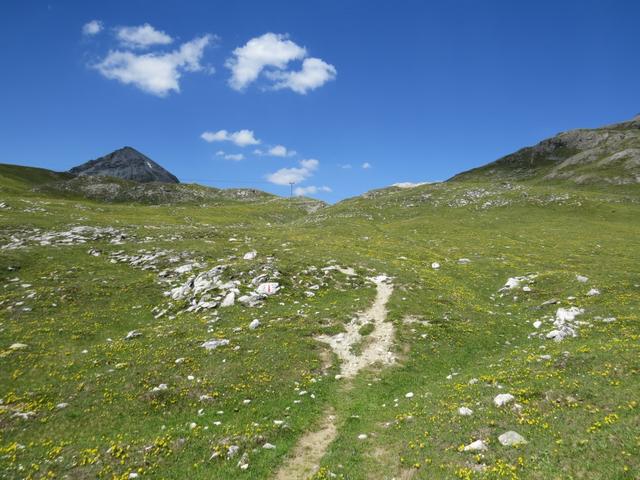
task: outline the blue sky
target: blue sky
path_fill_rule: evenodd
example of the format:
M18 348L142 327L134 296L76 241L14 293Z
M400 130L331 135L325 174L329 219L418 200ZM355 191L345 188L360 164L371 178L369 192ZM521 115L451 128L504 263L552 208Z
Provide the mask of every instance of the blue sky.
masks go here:
M0 161L63 170L126 145L136 147L184 180L222 187L252 186L279 194L288 194L290 179L317 198L334 201L397 182L441 180L567 129L598 126L627 119L640 112L638 33L640 2L632 1L389 1L361 0L231 1L21 1L5 0L0 6Z

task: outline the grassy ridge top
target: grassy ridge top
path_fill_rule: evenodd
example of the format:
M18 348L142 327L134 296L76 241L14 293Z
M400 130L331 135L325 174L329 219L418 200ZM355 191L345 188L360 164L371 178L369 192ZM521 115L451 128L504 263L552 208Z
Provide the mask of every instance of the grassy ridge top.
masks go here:
M524 148L486 165L459 174L450 179L454 181L526 181L540 184L557 183L604 185L627 185L640 183L640 116L629 121L594 129L579 129L561 133L534 146Z

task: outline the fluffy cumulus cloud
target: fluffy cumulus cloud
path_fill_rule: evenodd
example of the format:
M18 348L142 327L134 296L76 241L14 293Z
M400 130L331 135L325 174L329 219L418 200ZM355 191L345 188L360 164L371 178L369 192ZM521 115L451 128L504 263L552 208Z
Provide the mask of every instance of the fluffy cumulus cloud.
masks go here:
M249 85L258 79L262 72L266 71L266 77L273 82L272 89L290 89L295 92L303 94L321 86L328 81L335 79L337 72L334 66L329 64L318 58L307 58L307 50L290 40L287 35L267 33L259 37L252 38L244 46L236 48L233 52L233 56L227 60L226 65L231 71L229 85L236 90L243 90ZM289 63L297 60L303 60L302 67L299 71L287 70Z
M253 131L251 130L243 129L235 132L230 132L226 130L221 130L214 132L206 131L201 134L201 138L207 142L211 143L228 141L233 143L238 146L243 147L250 145L256 145L261 143L260 140L256 139Z
M361 166L362 169L368 169L372 168L372 165L368 162L364 162Z
M103 25L101 21L97 20L92 20L83 25L82 30L83 35L90 36L95 35L99 33L103 30Z
M298 187L294 189L294 195L298 196L313 195L318 193L327 192L332 192L331 188L327 186L308 186L306 187Z
M257 79L260 74L266 67L285 68L290 61L304 58L307 50L288 39L286 35L267 33L259 37L253 38L244 45L233 50L233 57L227 60L226 65L232 73L229 83L231 87L237 90L241 90Z
M122 44L130 48L148 48L155 45L167 45L173 42L173 38L164 32L156 29L147 23L143 25L139 26L120 27L116 29L116 37Z
M319 166L319 161L315 159L307 159L299 161L299 167L287 168L283 168L273 173L267 175L267 179L268 181L277 185L286 185L299 183L307 179L312 176Z
M105 58L94 66L104 77L116 80L124 84L130 84L148 93L163 97L172 91L180 92L180 80L184 72L197 72L203 70L201 63L205 47L213 40L209 34L182 44L178 49L164 53L153 53L139 54L129 51L114 50L109 52Z
M302 69L298 71L277 72L270 72L269 77L275 80L274 89L281 89L288 88L297 93L302 94L306 94L309 90L313 90L323 85L329 81L335 79L337 72L334 66L329 64L318 58L308 58L303 61Z

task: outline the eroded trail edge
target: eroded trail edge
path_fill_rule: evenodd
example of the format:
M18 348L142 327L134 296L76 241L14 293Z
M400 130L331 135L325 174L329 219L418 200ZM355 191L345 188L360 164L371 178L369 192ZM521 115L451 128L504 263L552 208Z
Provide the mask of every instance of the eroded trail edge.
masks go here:
M332 348L341 361L341 375L346 378L353 378L359 371L376 363L380 363L384 365L389 365L395 362L395 356L391 350L394 334L394 325L386 321L387 312L386 305L393 291L393 286L388 276L381 275L370 279L377 286L377 293L374 302L370 308L364 312L359 314L346 325L344 332L331 336L324 335L316 338L320 341L326 343ZM360 333L361 327L368 323L374 324L374 331L366 337L367 343L360 354L353 353L353 348L365 338Z
M341 375L345 378L354 378L360 370L378 363L386 366L394 363L396 359L391 349L393 343L394 333L393 324L386 322L387 312L386 305L393 292L393 285L387 276L382 275L368 279L376 285L376 297L371 307L364 312L360 313L347 324L344 332L332 336L322 335L316 339L329 345L341 361ZM320 463L330 445L337 435L334 412L331 408L323 415L324 419L319 429L304 434L295 446L289 459L275 476L275 480L298 480L307 478L315 474L319 469ZM360 328L369 322L375 326L373 332L366 337L368 343L359 355L353 352L353 348L365 338L360 333Z

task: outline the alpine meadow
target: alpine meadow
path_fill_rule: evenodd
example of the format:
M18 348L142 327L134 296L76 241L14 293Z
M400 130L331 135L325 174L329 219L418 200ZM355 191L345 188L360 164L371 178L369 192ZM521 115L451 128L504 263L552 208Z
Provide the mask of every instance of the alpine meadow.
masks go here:
M137 1L115 7L82 5L76 15L55 1L46 16L61 10L74 29L79 81L111 113L110 101L122 116L67 120L62 108L23 138L13 131L0 150L0 437L0 479L175 479L206 480L639 479L640 457L640 114L589 127L595 117L485 163L475 156L470 122L442 117L465 150L446 170L434 163L405 160L416 176L393 176L405 163L382 152L343 161L337 152L350 146L346 133L368 129L371 110L361 109L362 124L352 123L359 91L341 94L346 121L303 113L297 102L322 110L360 64L349 64L329 35L286 26L299 17L246 11L252 29L214 33L187 24L216 18L203 4L181 19L168 1L152 16L152 2ZM408 16L426 14L416 2L330 3L308 2L313 12L361 13L372 26L393 9L405 11L406 31L419 28ZM179 118L167 111L191 100L192 92L215 88L222 101L209 105L197 131L191 125L205 106L194 99ZM393 109L376 117L389 133L367 133L370 145L400 137ZM510 53L499 49L484 59L505 70ZM317 155L302 130L314 130L325 149ZM170 142L189 145L182 155L161 153ZM0 6L22 22L27 5ZM36 78L23 74L24 88L14 94L27 98ZM603 108L616 94L596 103L604 120L619 111ZM493 11L518 12L510 2L491 1ZM357 194L348 193L367 175L378 175ZM610 45L632 44L637 36L620 34ZM343 132L321 138L326 129L334 121ZM238 26L240 10L220 11ZM301 136L281 140L273 132L288 130ZM579 100L556 108L582 112ZM621 2L635 21L640 19L631 2ZM336 38L346 35L346 26L336 19ZM275 115L280 107L294 118L284 121ZM640 111L638 94L625 105ZM407 46L423 62L420 44ZM499 116L500 101L486 117ZM92 142L94 155L79 154ZM264 126L247 128L259 116ZM443 90L453 104L458 94ZM239 179L231 187L218 179Z

